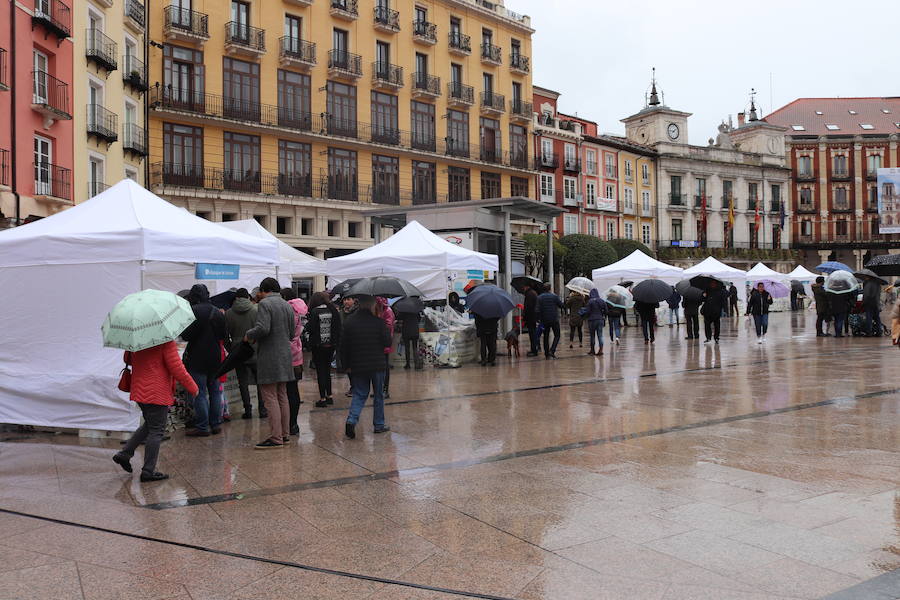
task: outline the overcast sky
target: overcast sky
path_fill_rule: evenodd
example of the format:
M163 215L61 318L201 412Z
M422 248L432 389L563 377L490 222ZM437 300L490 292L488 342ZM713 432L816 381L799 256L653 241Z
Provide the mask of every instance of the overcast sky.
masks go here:
M601 132L624 134L624 125L619 120L642 109L652 67L656 66L658 83L668 106L694 114L689 120L690 143L705 145L722 120L748 107L750 88L758 90L757 103L765 114L799 97L900 96L900 60L896 55L896 35L892 31L900 20L900 3L896 0L759 0L755 2L736 2L732 0L645 0L639 3L621 0L506 0L507 9L530 15L536 32L533 39L534 84L560 92L559 109L597 122Z

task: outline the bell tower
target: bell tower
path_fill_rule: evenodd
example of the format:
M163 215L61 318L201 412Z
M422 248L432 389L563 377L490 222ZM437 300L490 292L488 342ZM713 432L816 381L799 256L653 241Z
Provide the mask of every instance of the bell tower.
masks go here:
M649 90L645 95L645 105L641 111L622 120L626 128L626 136L628 140L646 145L655 145L660 143L679 144L688 144L688 118L691 113L674 110L665 105L665 99L664 94L660 92L655 75L655 68L653 68Z

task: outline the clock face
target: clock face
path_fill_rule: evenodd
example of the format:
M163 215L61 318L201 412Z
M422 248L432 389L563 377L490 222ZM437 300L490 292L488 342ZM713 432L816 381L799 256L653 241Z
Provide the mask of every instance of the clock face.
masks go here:
M667 128L667 133L670 139L674 140L678 138L679 134L679 129L678 125L674 123L670 123Z

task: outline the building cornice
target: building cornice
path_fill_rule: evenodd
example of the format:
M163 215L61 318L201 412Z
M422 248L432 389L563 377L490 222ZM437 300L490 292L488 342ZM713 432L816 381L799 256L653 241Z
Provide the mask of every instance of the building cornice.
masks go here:
M476 4L477 0L443 0L444 3L451 7L457 7L476 12L484 17L531 35L536 31L530 27L530 17L510 11L503 6L500 6L503 10L524 19L528 20L529 25L510 17L504 16L480 4Z

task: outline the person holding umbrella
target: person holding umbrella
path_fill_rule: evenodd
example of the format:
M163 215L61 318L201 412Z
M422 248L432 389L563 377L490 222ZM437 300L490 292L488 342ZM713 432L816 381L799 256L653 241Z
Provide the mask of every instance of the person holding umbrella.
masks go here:
M765 337L768 327L769 308L773 303L773 299L770 293L766 291L764 282L759 282L756 287L752 290L747 303L747 315L752 315L754 321L758 344L765 342Z
M707 289L702 293L702 306L700 311L704 318L705 342L708 343L713 340L718 344L720 336L721 318L727 298L726 293L717 280L713 279L709 281Z
M669 309L669 315L668 324L671 328L674 324L677 328L679 322L678 315L678 309L682 299L680 293L672 286L672 293L666 301Z
M844 269L835 269L830 272L824 283L824 288L829 295L830 303L835 322L835 338L841 338L849 334L849 315L855 306L859 284L852 272Z
M179 356L174 340L195 318L190 306L186 301L172 293L155 290L145 290L128 296L117 304L109 314L103 325L104 346L125 349L124 362L131 367L130 380L127 384L120 383L120 389L127 388L131 400L137 403L144 421L125 444L124 448L113 456L113 461L128 473L132 473L131 459L139 444L145 444L144 460L140 476L140 482L160 481L169 478L166 474L156 471L159 449L165 433L169 408L175 403L173 392L176 381L182 385L189 395L196 397L199 393L198 385L188 372Z
M826 291L824 287L825 278L819 275L811 287L812 288L817 318L816 321L816 337L829 337L832 335L827 332L828 324L831 320L830 296Z
M585 307L586 303L586 298L582 293L572 290L565 304L569 313L568 322L570 330L570 348L574 348L574 338L577 331L579 346L583 347L583 319L580 313L581 309Z
M396 318L385 297L376 297L376 314L382 318L390 334L390 340L384 349L384 355L386 367L384 379L384 398L389 400L390 396L389 388L390 384L390 372L391 368L390 361L390 354L393 353L393 334Z
M524 302L523 319L529 335L530 350L525 356L538 356L540 349L540 342L537 331L538 315L538 300L539 296L533 285L530 282L523 285Z
M675 285L682 297L682 303L687 329L687 335L685 339L689 340L694 339L699 339L699 311L702 300L703 290L692 286L689 280L684 280Z
M356 436L355 428L366 400L371 390L373 394L373 417L374 433L378 434L391 430L385 423L384 406L384 377L386 365L384 349L391 344L391 334L382 318L376 315L376 297L366 295L358 298L358 309L345 320L339 348L342 356L342 363L347 370L351 380L352 400L345 426L345 436L354 440Z
M392 309L401 323L401 335L405 352L405 370L411 369L410 361L412 358L416 370L422 370L418 355L419 327L420 315L424 308L424 304L419 297L407 296L394 303Z
M591 289L588 302L585 308L586 316L588 324L590 347L588 354L593 355L602 356L604 343L603 338L603 329L608 313L608 304L601 298L597 289ZM597 343L595 353L595 338Z
M645 279L633 287L632 294L635 301L635 310L640 318L643 335L646 344L655 342L655 331L656 311L660 302L668 300L672 293L672 286L658 279Z
M659 308L659 302L647 302L635 300L635 309L640 319L645 344L655 343L655 323L656 309Z
M887 283L870 270L865 269L854 274L858 277L862 277L863 281L862 294L862 308L864 309L866 317L866 330L869 336L881 336L884 330L880 317L881 309L881 285Z
M559 309L565 308L561 299L551 291L551 287L549 283L545 283L543 287L543 292L538 298L538 309L540 320L544 327L543 336L543 343L545 359L556 359L556 352L559 341L560 333L560 328ZM553 332L553 341L551 345L550 341L550 333Z
M222 387L215 375L222 362L222 351L220 343L224 341L227 335L224 315L210 303L209 289L203 284L196 284L191 288L187 299L191 305L195 319L181 334L182 339L188 342L184 355L185 366L199 387L199 393L193 397L193 428L186 430L185 435L191 437L204 437L221 432L223 394Z
M478 285L471 291L466 299L467 307L470 313L475 315L476 332L481 341L480 348L480 363L483 367L487 365L495 366L498 329L499 320L516 307L515 303L510 295L504 290L494 285Z
M609 320L611 341L619 345L619 337L621 333L621 322L620 320L625 313L634 303L630 289L620 285L613 285L602 293L599 297L606 303L607 309L607 316Z

